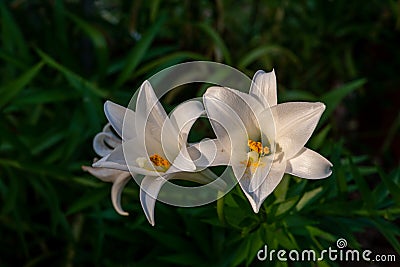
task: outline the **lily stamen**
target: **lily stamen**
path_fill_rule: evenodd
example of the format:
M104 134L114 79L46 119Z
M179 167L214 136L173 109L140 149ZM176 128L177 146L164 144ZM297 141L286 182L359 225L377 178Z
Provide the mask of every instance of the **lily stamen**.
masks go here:
M150 156L150 161L156 166L160 166L165 168L169 168L170 167L170 163L165 159L161 156L157 154L153 154L155 155Z
M248 167L251 167L256 168L265 164L261 162L260 163L260 158L265 156L269 154L270 150L268 146L263 147L262 143L261 142L257 142L250 139L248 141L248 146L250 151L247 153L248 157L247 161L241 162L244 164Z
M139 166L140 167L149 170L155 170L160 172L164 172L168 170L170 166L171 165L169 161L165 159L161 156L157 154L154 154L148 158L142 157L137 158L136 161Z
M250 150L250 152L253 151L257 152L261 158L262 157L268 155L270 152L270 150L268 146L263 147L262 143L261 142L257 142L250 139L248 141L248 146Z

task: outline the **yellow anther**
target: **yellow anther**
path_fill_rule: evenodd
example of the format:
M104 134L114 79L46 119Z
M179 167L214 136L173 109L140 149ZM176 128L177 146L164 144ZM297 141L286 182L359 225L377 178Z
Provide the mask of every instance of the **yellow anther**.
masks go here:
M252 152L253 151L254 151L260 154L262 152L263 146L262 148L262 144L261 142L257 142L249 139L248 142L248 146Z
M257 142L249 139L248 142L248 146L250 150L250 152L253 151L257 152L259 155L264 156L270 153L270 150L268 146L263 147L261 142Z
M171 167L170 166L170 163L165 159L161 156L157 154L155 154L149 157L151 162L156 166L161 166L167 168Z

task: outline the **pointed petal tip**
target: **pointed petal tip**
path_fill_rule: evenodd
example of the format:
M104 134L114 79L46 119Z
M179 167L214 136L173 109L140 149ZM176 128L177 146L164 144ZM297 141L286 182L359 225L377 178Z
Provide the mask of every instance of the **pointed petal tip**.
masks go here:
M104 104L104 108L105 107L111 104L112 102L110 100L106 100Z
M102 166L101 162L97 161L93 163L92 166L94 168L98 168Z
M309 179L321 179L329 177L332 173L333 164L324 157L318 153L310 149L304 147L304 148L300 150L299 154L294 157L287 162L287 166L285 172L292 175L302 178Z
M130 179L130 175L123 174L118 177L114 182L111 191L111 198L113 206L117 213L123 216L128 216L129 214L128 212L124 211L121 205L121 195L123 190Z
M129 216L129 213L121 210L122 211L117 210L117 213L120 215L125 216Z
M155 226L154 213L153 216L152 218L150 214L148 215L145 211L146 218L149 224L153 227Z
M140 89L144 89L150 87L152 89L153 89L151 83L147 80L145 80L142 84Z
M315 105L315 109L317 110L321 110L322 112L326 109L326 105L324 103L320 102L316 102Z
M259 70L254 74L253 78L254 80L254 77L259 76L257 75L261 75L267 73L263 70Z
M252 208L253 212L256 214L258 214L260 210L262 203L263 202L257 202L253 199L251 197L251 200L248 196L248 199Z
M207 89L205 93L204 93L203 97L207 97L217 94L221 92L220 90L225 88L224 87L216 86L212 86L208 88Z
M254 213L258 214L260 209L261 205L257 205L252 207L254 212Z
M104 104L104 110L105 114L108 114L109 113L111 108L114 106L114 107L116 106L120 106L115 103L109 100L107 100Z

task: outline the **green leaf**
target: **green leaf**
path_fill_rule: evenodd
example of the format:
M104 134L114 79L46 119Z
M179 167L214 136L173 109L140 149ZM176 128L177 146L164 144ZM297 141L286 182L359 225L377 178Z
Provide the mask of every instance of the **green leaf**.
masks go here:
M261 237L261 232L259 228L256 232L251 233L248 239L248 253L246 261L246 265L248 266L252 263L258 252L264 244L264 243Z
M309 205L316 201L320 196L323 191L323 187L319 187L305 193L297 204L296 206L296 210L299 211L301 210L308 205Z
M316 150L321 147L322 147L325 142L327 138L327 136L332 127L330 126L332 125L326 125L322 130L317 133L319 134L314 135L308 143L308 147L309 147L314 150Z
M67 39L69 39L67 28L68 27L66 19L66 11L65 6L63 0L55 0L53 8L53 15L55 32L54 41L52 42L57 43L57 51L63 51L63 53L59 53L58 55L61 61L65 64L69 66L74 65L74 60L75 56L70 48L71 41Z
M146 75L149 76L148 74L152 72L154 72L158 69L161 70L174 64L176 64L182 62L186 60L205 60L208 58L204 56L203 55L191 52L187 52L183 51L184 52L176 52L156 59L146 64L142 67L137 70L132 76L133 77L138 77L142 75Z
M350 169L354 180L355 180L357 187L359 190L366 207L369 211L372 211L375 206L376 201L369 187L364 178L360 175L359 171L355 165L353 163L351 157L350 160Z
M244 57L239 61L237 65L239 69L244 69L251 64L256 61L263 57L267 57L269 58L268 62L272 62L272 57L278 55L282 55L286 57L295 63L298 63L299 61L296 55L288 49L285 48L278 45L265 45L267 46L258 47L248 52L245 57Z
M309 233L312 237L320 237L328 241L332 242L336 241L336 237L330 233L327 232L322 230L319 228L312 226L306 226L306 228Z
M71 205L66 212L66 215L70 215L79 212L96 204L105 199L109 199L107 197L109 194L109 190L104 190L96 189L98 190L88 193L80 198L79 198L72 204Z
M251 233L241 240L240 245L238 248L232 263L231 262L231 266L241 266L240 264L245 261L247 266L251 265L250 264L253 260L257 253L264 243L261 237L261 232L262 231L258 230L252 233Z
M108 49L106 40L102 33L97 29L85 21L76 16L71 13L67 12L68 17L75 22L78 27L84 32L85 32L92 42L96 52L98 60L99 68L100 75L104 74L106 69L108 58Z
M141 62L145 56L150 46L165 20L165 16L162 16L144 33L142 37L135 45L131 50L128 55L122 72L118 77L114 86L114 87L118 88L128 80Z
M398 254L400 254L400 243L398 239L399 237L399 228L397 227L393 224L382 219L378 218L377 218L373 220L372 221L373 225L378 229L391 244ZM397 232L397 237L396 235Z
M225 223L224 208L224 196L223 198L224 193L220 191L218 191L217 207L217 211L218 217L222 225L226 224Z
M277 204L279 205L276 210L276 212L274 215L274 216L278 216L283 215L287 213L293 208L295 207L298 202L300 198L300 196L296 196L286 199L283 203Z
M20 58L21 59L29 60L30 56L29 57L28 47L25 40L19 27L10 13L7 8L4 2L0 0L0 8L2 32L2 39L3 49Z
M196 26L209 37L216 47L216 48L220 50L223 56L225 63L229 65L232 64L231 56L230 55L229 51L222 38L216 30L208 24L206 23L200 23L196 25Z
M66 94L64 90L44 90L41 88L30 88L29 91L25 91L21 92L21 96L13 100L12 105L18 108L20 108L26 105L33 105L49 103L61 102L70 100L80 98L80 96L77 92L71 91Z
M286 174L287 175L284 175L281 181L273 192L276 198L276 202L281 202L285 200L286 198L286 194L289 186L290 180L290 176Z
M380 169L379 170L379 174L384 183L394 199L397 204L400 204L400 186L398 185L391 179Z
M100 96L98 97L106 98L108 94L104 91L100 89L93 83L87 80L73 72L64 66L55 61L55 60L45 53L39 49L36 49L36 51L39 55L44 61L47 64L51 67L61 72L66 78L70 83L72 87L76 89L79 93L86 94L86 89L88 90L95 95Z
M17 96L20 91L34 79L41 69L43 67L44 63L40 62L34 66L27 71L15 80L5 85L0 88L0 108L4 107L7 103Z
M313 94L307 91L299 90L288 90L286 91L278 92L278 96L279 102L301 101L311 101L313 102L318 100L318 98Z
M326 94L321 97L321 102L325 103L326 105L326 109L321 118L320 123L321 124L323 124L331 115L336 108L345 97L349 94L362 86L366 83L366 79L359 79L354 81L353 81L343 85L333 90Z

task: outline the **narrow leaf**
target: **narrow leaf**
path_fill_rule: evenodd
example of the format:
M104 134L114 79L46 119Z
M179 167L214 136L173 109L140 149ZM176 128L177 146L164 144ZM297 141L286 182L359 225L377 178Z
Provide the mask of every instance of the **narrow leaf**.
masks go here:
M146 55L146 53L155 37L164 22L165 18L164 16L158 19L146 32L129 53L124 67L122 72L117 79L116 84L115 82L115 87L119 87L127 81Z
M26 85L30 83L33 79L39 72L44 64L43 62L40 62L34 66L19 77L15 80L5 85L0 88L0 109L4 106L11 100L18 95L18 94Z
M326 94L321 97L321 102L325 103L326 105L326 109L321 118L320 123L321 124L323 124L330 116L343 99L352 92L359 88L366 83L366 79L359 79L354 81L353 81L333 90Z

